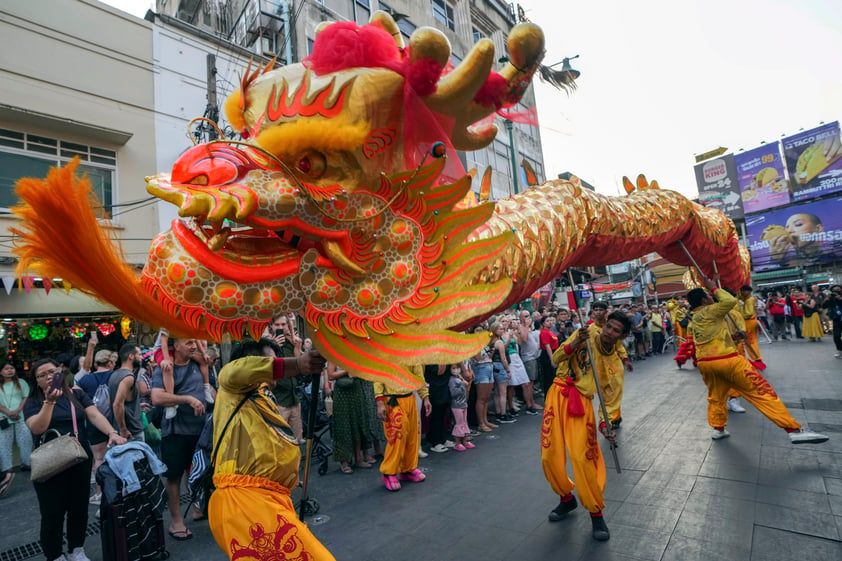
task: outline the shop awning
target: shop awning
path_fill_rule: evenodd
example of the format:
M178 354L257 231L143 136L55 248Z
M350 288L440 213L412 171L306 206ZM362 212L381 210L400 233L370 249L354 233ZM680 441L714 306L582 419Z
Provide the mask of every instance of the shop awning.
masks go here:
M799 276L801 275L803 271L799 266L795 268L785 269L773 271L768 271L751 274L752 281L757 281Z

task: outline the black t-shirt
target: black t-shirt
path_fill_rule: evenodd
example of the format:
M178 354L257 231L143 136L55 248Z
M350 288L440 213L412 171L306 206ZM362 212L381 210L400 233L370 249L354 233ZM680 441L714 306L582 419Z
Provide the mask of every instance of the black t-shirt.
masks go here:
M71 402L66 396L61 395L52 407L52 414L48 430L54 429L63 435L73 433L73 424L71 414ZM88 437L85 430L86 414L85 409L93 405L91 398L81 389L72 390L77 402L74 406L78 430L78 439L88 450ZM38 391L26 401L23 410L24 420L36 415L42 410L44 400ZM40 446L40 433L33 440L34 447ZM48 439L55 438L54 433Z
M435 365L427 365L424 369L425 380L429 386L429 395L430 403L438 405L450 403L449 378L450 380L449 369L446 369L444 373L439 375L439 366Z

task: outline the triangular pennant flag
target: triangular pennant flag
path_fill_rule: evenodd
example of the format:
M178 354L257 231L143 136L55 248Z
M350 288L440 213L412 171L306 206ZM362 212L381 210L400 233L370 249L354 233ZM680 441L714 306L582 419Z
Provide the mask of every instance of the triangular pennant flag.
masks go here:
M34 282L35 278L32 276L26 275L22 277L22 279L23 283L26 294L29 294L34 284Z
M71 283L67 280L62 279L62 285L67 295L68 294L69 296L72 287Z
M3 285L8 296L9 295L14 285L15 281L15 277L12 275L3 275L2 278Z
M50 290L52 287L53 283L52 279L46 278L42 278L43 287L47 295L49 294Z

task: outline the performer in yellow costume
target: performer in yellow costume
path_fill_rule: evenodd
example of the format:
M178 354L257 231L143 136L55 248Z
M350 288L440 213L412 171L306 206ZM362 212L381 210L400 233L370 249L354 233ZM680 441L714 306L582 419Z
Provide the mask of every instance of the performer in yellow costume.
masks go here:
M608 540L610 535L602 515L604 504L603 494L606 478L606 469L597 440L595 415L591 404L596 388L585 342L590 342L600 379L608 372L622 372L624 367L616 346L630 330L630 321L625 314L614 312L607 319L603 329L584 327L577 330L554 352L553 361L558 364L554 382L547 393L541 434L541 461L545 476L553 489L560 497L560 503L549 515L549 521L558 521L578 506L572 492L576 486L565 471L568 454L578 489L578 494L584 508L591 513L593 538L602 541ZM614 436L602 423L600 429L612 443L616 443Z
M750 348L749 355L749 359L758 370L762 371L766 369L758 344L758 321L756 317L756 299L752 294L752 287L749 285L745 285L740 288L739 303L739 308L746 327L745 329L747 337L745 344Z
M679 323L687 317L687 311L682 303L680 303L674 299L671 299L666 305L669 312L673 327L674 336L679 339L685 339L687 335L687 329Z
M380 382L374 382L374 388L378 417L382 420L387 441L386 449L380 467L383 483L389 491L398 491L401 487L400 481L422 482L426 477L417 467L420 442L420 433L418 412L414 393L395 392ZM417 390L427 416L432 410L426 385Z
M219 373L219 387L214 414L214 442L218 447L213 481L216 488L209 502L209 520L211 529L218 545L232 560L265 561L283 560L287 561L334 560L333 556L297 517L289 491L298 486L299 478L300 449L291 429L281 415L270 388L273 381L291 375L320 373L326 361L313 352L292 358L275 358L272 342L263 341L243 343L232 356L241 357L228 363ZM242 401L242 408L234 412Z
M716 302L705 289L697 288L690 291L687 296L693 312L693 319L690 329L695 342L698 367L708 390L708 420L714 431L712 438L716 440L731 436L725 428L728 416L726 401L729 391L734 389L774 423L787 431L792 443L825 442L829 437L805 429L792 417L769 383L754 367L746 357L738 352L725 319L737 304L737 300L726 291L718 288L713 280L704 278L705 286L714 292Z
M622 422L621 410L624 382L624 369L616 370L612 368L600 372L600 381L607 411L612 423L612 428L617 430ZM589 330L595 333L601 333L606 323L607 311L607 305L603 302L596 302L591 306L593 323ZM626 370L633 372L633 366L629 360L627 351L621 340L615 342L615 350ZM605 421L600 407L599 412L601 424Z

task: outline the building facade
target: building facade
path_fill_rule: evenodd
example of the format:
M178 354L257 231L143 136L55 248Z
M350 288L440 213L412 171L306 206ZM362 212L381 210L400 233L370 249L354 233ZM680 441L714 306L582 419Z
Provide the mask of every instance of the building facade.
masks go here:
M517 20L511 6L500 0L365 0L305 0L298 2L278 0L158 0L156 10L164 20L171 18L188 24L203 33L221 38L259 58L278 56L279 63L298 62L312 51L318 25L326 21L355 21L360 24L367 23L374 11L381 10L390 13L396 21L406 43L417 27L428 26L441 30L451 42L453 64L457 65L479 39L486 37L494 41L498 70L504 64L498 60L506 55L506 36ZM480 177L488 165L492 167L492 198L508 197L515 190L511 145L514 141L518 190L526 189L526 178L520 163L526 160L535 171L539 182L546 179L539 130L537 126L512 122L510 135L503 118L497 117L497 124L500 131L491 145L483 150L458 154L466 170L476 169ZM534 94L531 87L515 111L535 106Z

